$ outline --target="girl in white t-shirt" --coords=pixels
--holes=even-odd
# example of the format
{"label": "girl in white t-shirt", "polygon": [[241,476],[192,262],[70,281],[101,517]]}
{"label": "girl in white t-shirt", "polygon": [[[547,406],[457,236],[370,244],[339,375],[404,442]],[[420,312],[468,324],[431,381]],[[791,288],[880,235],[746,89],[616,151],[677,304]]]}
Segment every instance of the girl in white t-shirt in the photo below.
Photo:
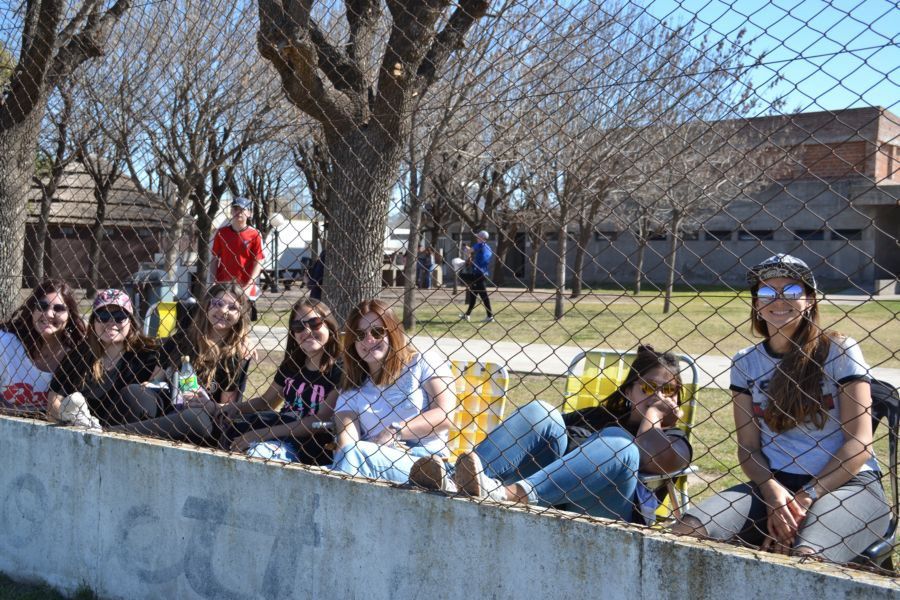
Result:
{"label": "girl in white t-shirt", "polygon": [[0,411],[18,414],[42,414],[47,408],[47,393],[55,370],[66,353],[83,340],[86,328],[80,316],[74,293],[70,286],[62,280],[48,279],[39,284],[8,321],[0,324]]}
{"label": "girl in white t-shirt", "polygon": [[452,414],[457,404],[447,363],[414,352],[395,315],[388,305],[379,300],[363,301],[351,313],[346,324],[343,361],[344,371],[335,410],[336,448],[333,469],[349,474],[406,483],[413,461],[423,456],[447,454],[447,440]]}
{"label": "girl in white t-shirt", "polygon": [[723,540],[735,540],[784,554],[815,555],[834,562],[847,563],[884,536],[891,516],[872,449],[871,391],[868,367],[855,341],[820,328],[815,279],[806,263],[789,255],[775,255],[750,270],[748,277],[753,297],[751,320],[753,331],[764,338],[763,342],[739,352],[732,361],[731,382],[740,466],[750,481],[715,495],[690,510],[675,531]]}

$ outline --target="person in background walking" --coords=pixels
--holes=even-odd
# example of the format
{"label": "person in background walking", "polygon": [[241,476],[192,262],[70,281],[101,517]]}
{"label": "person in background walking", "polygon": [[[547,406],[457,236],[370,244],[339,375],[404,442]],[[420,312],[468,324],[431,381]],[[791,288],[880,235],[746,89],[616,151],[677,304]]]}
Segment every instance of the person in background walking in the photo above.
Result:
{"label": "person in background walking", "polygon": [[463,246],[466,257],[468,271],[461,273],[460,277],[466,286],[466,294],[467,308],[466,312],[460,315],[461,319],[468,321],[475,306],[477,297],[480,297],[487,313],[483,322],[487,323],[494,320],[489,296],[486,288],[490,274],[490,264],[493,257],[493,251],[487,242],[489,235],[487,231],[482,230],[476,233],[476,243],[470,248]]}
{"label": "person in background walking", "polygon": [[322,284],[324,279],[325,267],[325,253],[323,252],[318,255],[316,259],[309,268],[307,272],[307,285],[309,289],[309,298],[313,300],[321,300],[322,294]]}
{"label": "person in background walking", "polygon": [[424,246],[420,248],[417,258],[417,280],[419,289],[430,289],[432,281],[432,272],[434,268],[434,258],[430,248]]}

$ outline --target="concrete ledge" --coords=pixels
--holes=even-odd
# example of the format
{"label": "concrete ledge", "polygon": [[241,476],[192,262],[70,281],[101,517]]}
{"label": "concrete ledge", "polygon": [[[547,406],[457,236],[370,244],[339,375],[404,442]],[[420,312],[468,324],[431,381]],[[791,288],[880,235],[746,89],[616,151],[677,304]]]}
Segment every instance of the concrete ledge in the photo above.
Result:
{"label": "concrete ledge", "polygon": [[5,463],[0,475],[0,570],[17,579],[42,581],[71,592],[84,583],[104,598],[211,598],[233,600],[256,598],[582,598],[718,598],[731,595],[770,600],[781,598],[900,598],[897,581],[861,572],[818,565],[798,565],[795,561],[620,525],[488,505],[336,477],[298,467],[263,464],[212,452],[113,435],[88,433],[21,419],[0,417],[0,455]]}

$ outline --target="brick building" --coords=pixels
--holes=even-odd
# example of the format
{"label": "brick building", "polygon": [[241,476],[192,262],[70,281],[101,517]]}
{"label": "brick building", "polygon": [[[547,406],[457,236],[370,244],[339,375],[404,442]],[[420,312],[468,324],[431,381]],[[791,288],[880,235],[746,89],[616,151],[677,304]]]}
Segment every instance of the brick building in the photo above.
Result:
{"label": "brick building", "polygon": [[[744,144],[754,148],[770,146],[791,156],[770,173],[772,182],[759,191],[728,203],[724,208],[686,232],[676,260],[677,284],[743,286],[746,268],[775,253],[788,252],[808,261],[827,290],[837,291],[854,287],[871,292],[877,280],[896,279],[900,274],[900,118],[881,107],[868,107],[834,112],[805,113],[748,120],[743,126]],[[588,249],[584,272],[586,282],[631,286],[636,274],[635,263],[638,245],[633,235],[610,220],[598,223]],[[643,263],[647,281],[657,284],[665,282],[670,233],[661,233],[648,243]],[[549,285],[555,270],[557,243],[550,239],[538,258],[539,285]],[[526,270],[527,242],[523,234],[507,257],[508,271],[524,278]],[[574,243],[569,243],[571,264]]]}

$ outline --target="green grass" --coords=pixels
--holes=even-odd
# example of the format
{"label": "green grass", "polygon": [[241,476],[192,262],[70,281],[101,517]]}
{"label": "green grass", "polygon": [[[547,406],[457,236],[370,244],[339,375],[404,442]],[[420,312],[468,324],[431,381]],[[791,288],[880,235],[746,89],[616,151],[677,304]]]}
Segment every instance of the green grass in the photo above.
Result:
{"label": "green grass", "polygon": [[[487,325],[457,320],[462,304],[420,303],[415,311],[418,321],[415,334],[427,334],[435,337],[448,336],[464,339],[475,336],[491,340],[512,340],[522,343],[595,346],[629,349],[641,341],[692,355],[713,354],[728,356],[759,340],[749,334],[749,300],[740,294],[687,295],[675,299],[675,309],[668,314],[662,314],[662,300],[657,297],[613,298],[608,302],[594,298],[568,301],[565,318],[558,322],[553,318],[553,301],[508,301],[495,296],[493,300],[496,321]],[[859,340],[868,362],[874,366],[900,368],[900,327],[896,326],[900,308],[900,302],[873,302],[855,306],[823,304],[821,309],[823,325]],[[479,307],[474,314],[476,319],[483,314]]]}
{"label": "green grass", "polygon": [[65,596],[52,588],[44,584],[28,584],[15,582],[3,574],[0,574],[0,600],[97,600],[98,598],[92,591],[85,587],[80,588],[73,596]]}

